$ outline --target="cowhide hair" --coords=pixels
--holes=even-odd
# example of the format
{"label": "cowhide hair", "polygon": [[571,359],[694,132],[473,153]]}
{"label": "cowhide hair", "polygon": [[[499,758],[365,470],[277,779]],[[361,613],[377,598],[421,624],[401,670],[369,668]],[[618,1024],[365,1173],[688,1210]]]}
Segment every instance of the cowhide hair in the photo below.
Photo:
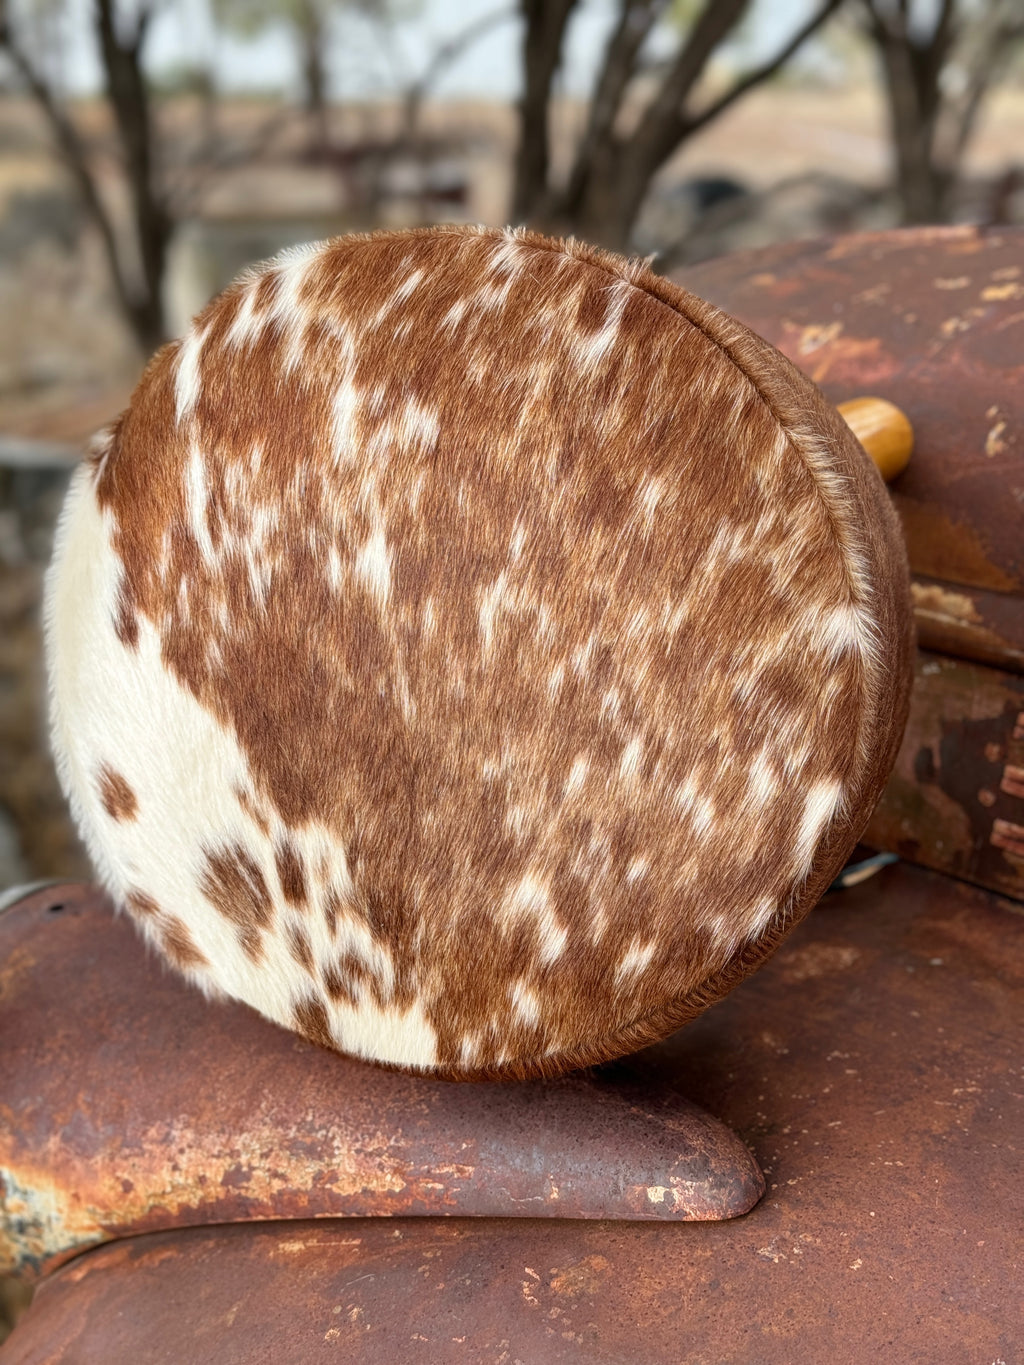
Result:
{"label": "cowhide hair", "polygon": [[99,439],[72,481],[47,586],[47,625],[54,745],[64,787],[102,882],[174,965],[209,994],[235,997],[320,1044],[386,1064],[459,1078],[548,1075],[635,1049],[684,1023],[755,967],[816,901],[852,847],[888,774],[905,718],[911,648],[904,550],[883,486],[862,450],[815,388],[762,340],[635,262],[519,231],[447,228],[348,237],[287,252],[239,279],[151,362],[125,414]]}

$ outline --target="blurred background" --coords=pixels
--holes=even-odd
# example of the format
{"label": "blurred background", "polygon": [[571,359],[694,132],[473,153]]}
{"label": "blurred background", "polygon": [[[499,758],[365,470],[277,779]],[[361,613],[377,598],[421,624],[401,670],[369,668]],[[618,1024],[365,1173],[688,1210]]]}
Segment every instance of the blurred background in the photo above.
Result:
{"label": "blurred background", "polygon": [[446,221],[523,223],[653,257],[654,268],[683,278],[689,262],[776,240],[917,222],[1024,221],[1024,0],[501,0],[0,0],[0,885],[87,873],[54,780],[47,751],[38,622],[41,577],[63,488],[88,436],[123,408],[146,357],[245,265],[290,244],[352,230]]}

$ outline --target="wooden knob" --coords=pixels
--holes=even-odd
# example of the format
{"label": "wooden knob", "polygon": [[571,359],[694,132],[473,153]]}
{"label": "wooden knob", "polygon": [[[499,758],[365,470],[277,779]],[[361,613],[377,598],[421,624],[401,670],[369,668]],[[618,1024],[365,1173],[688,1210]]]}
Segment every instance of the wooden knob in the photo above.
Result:
{"label": "wooden knob", "polygon": [[913,430],[907,417],[899,408],[886,400],[874,397],[860,397],[840,404],[838,411],[873,461],[886,482],[892,481],[905,469],[913,452],[914,440]]}

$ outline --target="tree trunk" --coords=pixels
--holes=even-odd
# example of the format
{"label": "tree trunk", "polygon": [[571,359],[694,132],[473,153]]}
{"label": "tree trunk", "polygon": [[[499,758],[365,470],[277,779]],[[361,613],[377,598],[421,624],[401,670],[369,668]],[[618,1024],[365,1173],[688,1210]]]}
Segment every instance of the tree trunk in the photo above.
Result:
{"label": "tree trunk", "polygon": [[[942,221],[947,185],[933,158],[938,100],[928,100],[928,92],[921,89],[920,74],[915,72],[911,53],[906,42],[890,39],[884,41],[882,53],[892,146],[895,161],[896,187],[901,203],[902,221],[908,225]],[[938,95],[937,82],[933,95]]]}
{"label": "tree trunk", "polygon": [[142,277],[127,307],[127,317],[142,350],[147,354],[166,340],[163,285],[173,224],[155,181],[152,116],[148,90],[141,63],[141,50],[150,11],[143,6],[132,37],[121,39],[116,31],[112,0],[98,0],[95,14],[96,28],[104,68],[107,96],[113,110],[123,153],[132,207],[133,223]]}
{"label": "tree trunk", "polygon": [[305,107],[310,123],[310,151],[317,159],[324,159],[328,154],[330,142],[326,88],[327,81],[323,54],[325,43],[323,17],[315,0],[305,0],[301,6],[299,23],[302,48],[302,63]]}
{"label": "tree trunk", "polygon": [[512,221],[517,222],[534,221],[545,216],[549,174],[549,113],[553,80],[561,61],[562,47],[567,24],[578,0],[521,0],[521,12],[524,24],[523,47],[523,92],[519,101],[519,134],[515,159],[512,204]]}
{"label": "tree trunk", "polygon": [[605,149],[603,156],[595,158],[579,199],[573,207],[572,215],[563,223],[562,230],[576,233],[586,240],[609,250],[625,253],[629,251],[631,235],[649,186],[650,176],[642,165],[630,159],[626,148],[616,145]]}
{"label": "tree trunk", "polygon": [[614,250],[629,251],[631,234],[652,179],[679,146],[751,89],[772,76],[843,1],[821,0],[805,21],[774,54],[737,81],[716,99],[694,110],[690,100],[715,52],[743,17],[750,0],[705,0],[631,131],[623,131],[621,118],[647,36],[668,8],[667,0],[618,0],[618,18],[609,35],[592,98],[589,116],[569,173],[562,188],[551,186],[548,147],[548,113],[553,79],[559,63],[566,24],[575,0],[520,0],[526,27],[524,47],[524,92],[520,107],[520,138],[516,164],[514,216],[551,230],[575,233]]}
{"label": "tree trunk", "polygon": [[107,97],[111,104],[123,154],[131,204],[131,226],[136,252],[128,262],[111,214],[97,184],[86,145],[57,96],[19,44],[4,6],[0,0],[0,47],[6,50],[51,127],[59,153],[78,188],[86,211],[100,235],[118,305],[141,351],[147,355],[166,339],[162,286],[173,223],[154,187],[151,148],[151,125],[148,95],[139,64],[139,54],[149,12],[143,5],[133,40],[123,46],[115,30],[111,0],[96,0],[94,17],[104,65]]}

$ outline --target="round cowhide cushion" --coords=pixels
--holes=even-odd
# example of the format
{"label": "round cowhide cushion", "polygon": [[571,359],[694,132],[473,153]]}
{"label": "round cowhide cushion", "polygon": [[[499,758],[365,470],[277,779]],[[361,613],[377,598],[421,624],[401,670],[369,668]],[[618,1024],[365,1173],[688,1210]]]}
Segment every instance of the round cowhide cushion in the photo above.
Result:
{"label": "round cowhide cushion", "polygon": [[47,608],[54,741],[63,782],[102,882],[166,957],[209,994],[235,997],[323,1045],[393,1066],[464,1078],[549,1074],[608,1058],[657,1039],[689,1019],[756,967],[818,898],[847,856],[883,785],[902,729],[909,686],[910,632],[904,551],[886,493],[867,457],[809,380],[743,326],[633,262],[518,231],[443,228],[349,237],[292,251],[239,279],[151,362],[127,410],[76,473],[60,527]]}

